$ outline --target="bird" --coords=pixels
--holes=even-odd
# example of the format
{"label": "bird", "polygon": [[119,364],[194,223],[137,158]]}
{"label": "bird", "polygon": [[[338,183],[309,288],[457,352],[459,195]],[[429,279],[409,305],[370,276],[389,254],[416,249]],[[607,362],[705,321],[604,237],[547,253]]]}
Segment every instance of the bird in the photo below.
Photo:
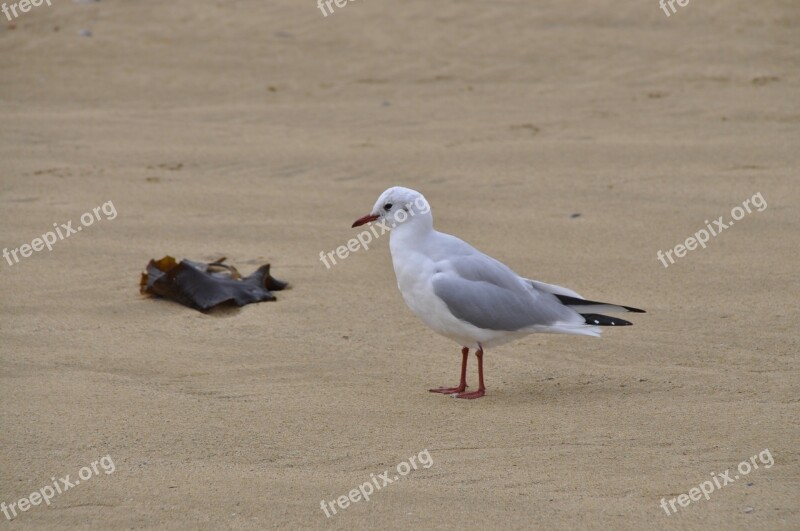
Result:
{"label": "bird", "polygon": [[[485,350],[535,333],[555,333],[594,336],[601,336],[600,327],[633,325],[628,321],[598,312],[622,312],[647,313],[639,308],[588,300],[568,288],[529,279],[519,275],[503,263],[481,252],[457,237],[434,230],[430,205],[421,193],[409,188],[395,186],[387,189],[379,197],[369,214],[358,219],[352,224],[352,228],[375,222],[389,230],[392,262],[399,290],[405,302],[412,312],[434,331],[457,342],[461,347],[462,361],[459,385],[455,387],[439,387],[428,390],[466,400],[484,397],[486,390],[483,371],[483,355]],[[470,348],[475,351],[478,367],[478,390],[467,391],[466,374]]]}

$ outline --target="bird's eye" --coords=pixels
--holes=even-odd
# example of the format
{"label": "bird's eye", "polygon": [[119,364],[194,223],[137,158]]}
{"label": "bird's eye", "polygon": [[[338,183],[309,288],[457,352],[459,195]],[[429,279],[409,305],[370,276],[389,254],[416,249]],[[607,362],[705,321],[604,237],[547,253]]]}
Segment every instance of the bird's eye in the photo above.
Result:
{"label": "bird's eye", "polygon": [[393,206],[392,203],[387,203],[384,205],[384,209],[387,211],[391,210],[392,206]]}

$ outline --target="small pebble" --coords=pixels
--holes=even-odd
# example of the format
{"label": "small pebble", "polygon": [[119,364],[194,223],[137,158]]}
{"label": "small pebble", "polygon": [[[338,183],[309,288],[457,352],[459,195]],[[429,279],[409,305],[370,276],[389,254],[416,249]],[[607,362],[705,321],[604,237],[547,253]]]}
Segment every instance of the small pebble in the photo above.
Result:
{"label": "small pebble", "polygon": [[79,35],[85,37],[91,37],[92,35],[92,34],[91,30],[86,29],[82,29],[79,31]]}
{"label": "small pebble", "polygon": [[577,213],[574,213],[570,214],[570,218],[572,218],[572,219],[580,217],[583,214],[575,212]]}

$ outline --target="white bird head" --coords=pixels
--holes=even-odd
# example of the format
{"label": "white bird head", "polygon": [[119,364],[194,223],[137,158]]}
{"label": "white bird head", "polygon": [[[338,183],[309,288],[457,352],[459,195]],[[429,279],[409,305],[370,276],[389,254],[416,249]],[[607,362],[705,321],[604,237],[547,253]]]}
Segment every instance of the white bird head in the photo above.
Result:
{"label": "white bird head", "polygon": [[386,225],[393,228],[403,225],[426,227],[432,227],[432,217],[429,204],[422,194],[412,189],[396,186],[385,190],[379,197],[370,214],[360,218],[353,223],[352,227],[357,227],[373,221],[381,220]]}

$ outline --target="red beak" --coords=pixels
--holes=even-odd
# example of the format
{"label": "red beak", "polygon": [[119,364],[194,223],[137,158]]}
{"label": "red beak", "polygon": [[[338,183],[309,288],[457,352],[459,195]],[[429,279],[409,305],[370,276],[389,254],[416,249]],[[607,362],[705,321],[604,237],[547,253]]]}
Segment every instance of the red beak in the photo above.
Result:
{"label": "red beak", "polygon": [[365,216],[355,221],[351,227],[352,228],[354,228],[365,224],[376,220],[381,216],[377,215],[370,214],[370,215]]}

